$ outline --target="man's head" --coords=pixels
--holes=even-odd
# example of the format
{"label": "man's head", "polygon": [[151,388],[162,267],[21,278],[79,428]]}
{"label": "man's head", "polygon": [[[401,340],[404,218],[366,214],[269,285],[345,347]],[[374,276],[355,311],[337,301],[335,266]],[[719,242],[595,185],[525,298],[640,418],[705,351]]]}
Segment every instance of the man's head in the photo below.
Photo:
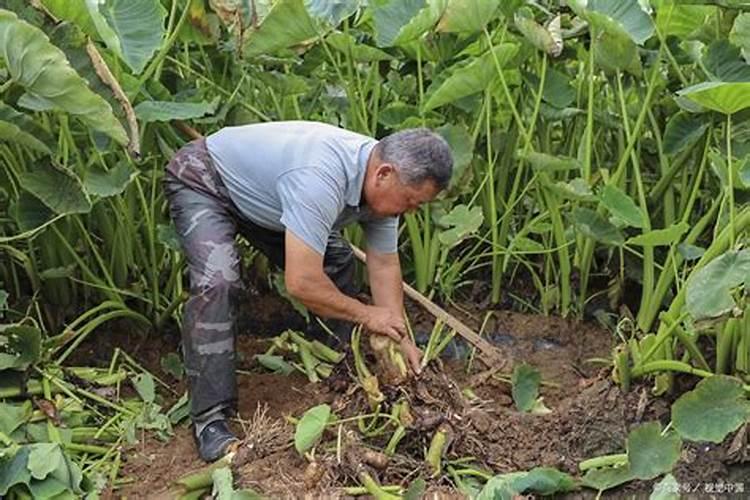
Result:
{"label": "man's head", "polygon": [[401,131],[387,136],[378,142],[369,159],[363,191],[364,199],[372,211],[379,216],[393,216],[417,209],[421,204],[431,201],[442,190],[446,188],[451,178],[453,162],[452,154],[449,146],[443,138],[426,128],[415,128]]}

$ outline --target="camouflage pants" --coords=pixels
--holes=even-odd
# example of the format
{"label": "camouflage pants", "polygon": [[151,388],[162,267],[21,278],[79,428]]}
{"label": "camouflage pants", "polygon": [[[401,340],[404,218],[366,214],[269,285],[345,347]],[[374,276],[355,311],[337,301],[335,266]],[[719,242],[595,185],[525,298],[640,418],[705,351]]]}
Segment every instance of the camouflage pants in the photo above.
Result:
{"label": "camouflage pants", "polygon": [[[191,400],[191,415],[194,420],[201,420],[201,415],[214,414],[219,410],[228,411],[233,410],[237,398],[234,339],[236,326],[236,305],[238,294],[242,287],[240,279],[240,261],[234,239],[239,234],[268,257],[271,262],[280,267],[284,266],[284,233],[270,230],[253,223],[239,213],[214,167],[203,139],[198,139],[181,148],[167,166],[164,182],[164,186],[170,210],[188,265],[190,288],[190,296],[184,307],[182,339],[182,347]],[[338,232],[330,235],[324,259],[324,271],[345,294],[354,295],[354,276],[355,266],[351,248]]]}

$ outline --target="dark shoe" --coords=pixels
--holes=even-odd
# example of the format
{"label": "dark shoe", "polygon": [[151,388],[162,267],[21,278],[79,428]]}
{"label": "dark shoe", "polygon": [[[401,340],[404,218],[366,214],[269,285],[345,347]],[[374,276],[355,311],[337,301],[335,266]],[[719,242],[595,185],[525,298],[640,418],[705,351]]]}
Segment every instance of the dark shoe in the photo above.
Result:
{"label": "dark shoe", "polygon": [[196,443],[199,455],[205,462],[213,462],[224,456],[232,443],[239,441],[237,437],[231,432],[227,424],[226,420],[217,420],[208,424],[201,432],[199,436],[196,436]]}

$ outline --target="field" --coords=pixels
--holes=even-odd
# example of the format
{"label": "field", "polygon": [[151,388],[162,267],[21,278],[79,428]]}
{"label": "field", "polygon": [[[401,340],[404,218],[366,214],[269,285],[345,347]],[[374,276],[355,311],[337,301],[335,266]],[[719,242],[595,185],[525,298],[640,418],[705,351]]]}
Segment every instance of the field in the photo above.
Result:
{"label": "field", "polygon": [[[746,498],[750,489],[750,312],[748,306],[750,205],[750,4],[741,0],[674,1],[670,0],[336,0],[0,0],[0,498],[270,498],[333,497],[510,499],[522,496],[677,498],[692,496]],[[396,345],[355,327],[349,346],[332,352],[308,332],[315,321],[304,306],[287,293],[283,275],[261,252],[239,238],[243,284],[237,336],[239,412],[230,425],[242,439],[225,458],[208,467],[195,451],[180,333],[190,288],[185,259],[163,190],[164,168],[180,146],[227,126],[282,120],[317,120],[377,138],[411,127],[429,127],[444,138],[454,154],[451,185],[435,200],[400,218],[399,251],[404,282],[448,313],[437,317],[409,297],[404,305],[410,333],[425,354],[421,376],[408,375]],[[365,245],[361,228],[348,226],[344,236],[357,248]],[[356,278],[369,302],[367,276],[360,264]],[[490,344],[468,341],[463,327]]]}

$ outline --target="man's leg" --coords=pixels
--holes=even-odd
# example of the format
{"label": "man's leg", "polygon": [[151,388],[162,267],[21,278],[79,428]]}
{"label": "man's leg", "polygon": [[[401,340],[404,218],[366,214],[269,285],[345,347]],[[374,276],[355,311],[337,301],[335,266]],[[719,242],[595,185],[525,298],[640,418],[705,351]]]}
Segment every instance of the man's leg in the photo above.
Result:
{"label": "man's leg", "polygon": [[[168,172],[165,179],[165,186],[172,216],[188,263],[190,287],[190,296],[184,307],[182,338],[184,359],[191,401],[191,413],[202,459],[211,461],[219,458],[233,437],[224,423],[225,414],[235,406],[237,395],[235,372],[234,328],[236,296],[241,287],[238,255],[234,243],[236,225],[232,215],[226,208],[221,197],[212,196],[211,189],[197,189]],[[193,163],[188,162],[188,168],[197,168],[196,158],[192,157]]]}

